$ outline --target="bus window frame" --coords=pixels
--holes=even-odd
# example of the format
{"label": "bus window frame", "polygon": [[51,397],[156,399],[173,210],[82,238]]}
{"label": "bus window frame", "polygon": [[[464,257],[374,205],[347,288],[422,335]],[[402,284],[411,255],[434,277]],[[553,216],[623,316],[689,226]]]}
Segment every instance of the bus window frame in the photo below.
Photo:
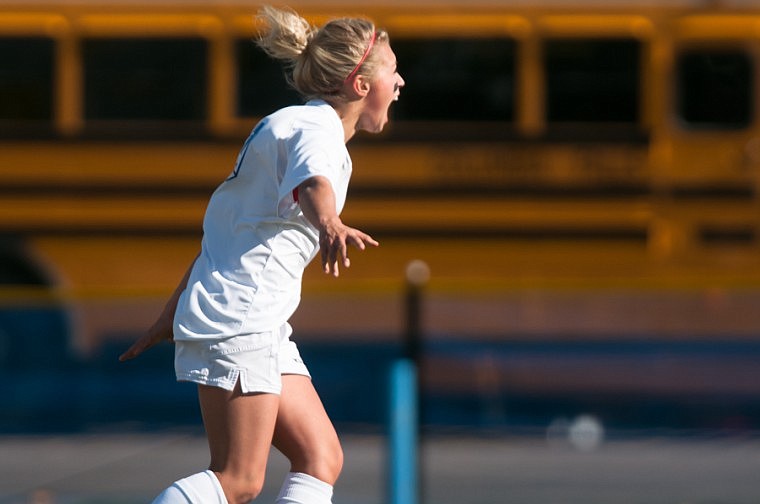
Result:
{"label": "bus window frame", "polygon": [[[66,97],[71,92],[65,69],[61,62],[61,55],[66,38],[70,36],[71,25],[65,17],[59,14],[42,12],[38,13],[30,12],[2,12],[0,16],[0,37],[7,38],[41,38],[50,40],[53,47],[52,62],[51,105],[51,118],[32,126],[30,131],[24,133],[36,138],[44,138],[55,134],[65,128],[65,123],[67,116],[65,109]],[[0,137],[6,139],[6,134]]]}
{"label": "bus window frame", "polygon": [[[8,88],[8,96],[3,96],[3,100],[8,100],[9,109],[3,108],[3,112],[10,111],[10,115],[0,115],[0,138],[7,139],[30,137],[35,138],[46,138],[54,135],[55,101],[55,79],[56,41],[48,36],[25,35],[10,35],[0,34],[0,45],[10,44],[4,51],[15,64],[11,64],[10,82],[15,84]],[[17,69],[24,68],[19,72],[14,72],[13,68]],[[34,56],[29,57],[30,50]],[[15,59],[21,56],[21,61]],[[15,78],[22,78],[18,82]],[[18,100],[14,100],[14,95]]]}
{"label": "bus window frame", "polygon": [[[398,35],[393,39],[408,41],[433,39],[460,40],[491,40],[500,39],[513,44],[514,84],[514,91],[512,97],[512,118],[508,120],[495,120],[491,119],[475,120],[455,120],[425,119],[409,120],[395,119],[390,129],[379,138],[398,140],[402,139],[415,141],[420,140],[430,141],[437,140],[482,140],[487,141],[494,140],[515,139],[517,135],[519,116],[519,103],[520,41],[512,37],[480,33],[476,36],[461,34],[437,34],[433,36],[426,34],[422,36],[418,35]],[[401,73],[405,78],[402,61],[401,66]],[[404,98],[404,91],[402,90],[402,101]]]}
{"label": "bus window frame", "polygon": [[[670,63],[667,84],[664,89],[667,94],[667,104],[663,116],[663,152],[667,152],[669,169],[674,172],[669,178],[680,180],[681,192],[687,194],[700,184],[712,186],[708,193],[721,193],[751,201],[758,193],[759,181],[757,168],[760,164],[760,151],[757,147],[760,136],[760,94],[755,90],[760,82],[760,15],[697,14],[685,16],[674,21],[671,31]],[[750,121],[744,126],[739,128],[711,127],[707,125],[695,126],[683,120],[680,114],[677,66],[680,55],[695,50],[717,50],[715,49],[741,51],[746,53],[752,66],[751,75],[754,80],[754,88],[751,94],[752,106]]]}
{"label": "bus window frame", "polygon": [[670,106],[669,114],[671,126],[678,136],[709,136],[756,135],[760,134],[760,94],[756,92],[751,93],[752,105],[748,125],[736,128],[717,128],[706,125],[692,125],[682,118],[679,110],[680,92],[677,71],[678,57],[691,51],[706,50],[730,50],[745,52],[752,66],[751,75],[754,80],[753,90],[760,84],[760,15],[714,14],[694,14],[681,17],[673,24],[672,59],[670,85],[668,89]]}
{"label": "bus window frame", "polygon": [[[551,138],[565,138],[573,140],[578,140],[587,137],[600,139],[604,138],[614,139],[639,138],[644,128],[644,121],[645,113],[644,108],[645,98],[646,66],[645,59],[648,49],[642,41],[629,37],[603,37],[547,37],[542,40],[542,62],[546,79],[546,92],[545,96],[546,112],[545,118],[547,136]],[[549,116],[549,75],[547,47],[547,42],[560,42],[569,40],[596,43],[627,41],[631,41],[638,44],[636,62],[637,66],[635,86],[638,92],[635,108],[636,117],[631,121],[563,120],[552,120]]]}
{"label": "bus window frame", "polygon": [[638,68],[638,90],[637,121],[630,123],[589,122],[549,123],[548,110],[544,108],[540,130],[536,136],[551,141],[601,141],[647,143],[653,127],[652,120],[652,109],[655,92],[649,84],[655,72],[651,62],[657,31],[651,18],[635,14],[550,14],[536,20],[536,30],[539,38],[541,77],[544,86],[541,98],[544,107],[548,106],[545,42],[551,40],[569,39],[592,40],[631,40],[639,43]]}
{"label": "bus window frame", "polygon": [[[716,134],[746,131],[755,129],[758,121],[758,95],[753,90],[758,84],[758,52],[745,42],[732,43],[721,40],[713,44],[703,41],[678,44],[674,49],[672,72],[672,105],[671,114],[680,131],[698,133],[703,132]],[[753,80],[749,85],[750,99],[749,120],[745,123],[740,124],[732,123],[713,123],[688,121],[683,115],[681,78],[679,73],[681,58],[691,54],[720,53],[722,52],[746,55],[750,65],[750,75]]]}
{"label": "bus window frame", "polygon": [[[116,12],[112,13],[89,13],[76,18],[75,26],[78,48],[78,63],[79,95],[77,115],[79,120],[77,135],[86,136],[129,138],[203,138],[220,129],[223,120],[220,116],[218,104],[213,101],[226,94],[221,88],[225,83],[218,75],[224,75],[223,59],[216,57],[224,52],[219,46],[224,46],[224,24],[217,16],[209,14]],[[177,121],[158,119],[87,119],[85,108],[85,63],[82,48],[85,40],[112,39],[177,39],[190,38],[204,40],[206,45],[204,76],[205,98],[203,117],[199,120]]]}
{"label": "bus window frame", "polygon": [[[526,41],[533,35],[533,25],[527,17],[515,14],[476,12],[454,14],[446,13],[422,15],[410,14],[394,14],[382,20],[393,38],[406,40],[430,38],[465,39],[490,39],[501,38],[511,40],[514,44],[514,72],[513,119],[508,121],[395,121],[392,127],[385,133],[379,136],[377,140],[433,140],[472,139],[482,141],[511,140],[525,135],[526,125],[525,94],[531,89],[524,81],[525,53]],[[467,132],[467,137],[463,138],[463,132]]]}

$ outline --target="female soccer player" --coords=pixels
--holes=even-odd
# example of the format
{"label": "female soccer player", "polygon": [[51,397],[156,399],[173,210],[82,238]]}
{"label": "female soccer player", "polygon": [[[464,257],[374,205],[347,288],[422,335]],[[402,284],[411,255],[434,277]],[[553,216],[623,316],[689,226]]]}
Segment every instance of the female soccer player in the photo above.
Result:
{"label": "female soccer player", "polygon": [[358,130],[379,133],[388,121],[388,109],[404,84],[386,33],[362,18],[335,19],[316,29],[293,11],[265,7],[258,13],[267,26],[257,43],[271,56],[288,64],[290,83],[309,102],[276,111],[256,125],[240,151],[235,168],[212,196],[205,215],[201,251],[154,325],[121,356],[121,360],[131,359],[162,340],[175,340],[175,366],[178,380],[198,382],[199,400],[210,449],[210,469],[175,482],[157,497],[154,503],[241,504],[256,498],[262,488],[271,443],[290,460],[291,467],[276,503],[330,504],[334,485],[342,468],[342,450],[336,433],[311,382],[309,374],[291,337],[289,319],[299,303],[303,269],[319,252],[324,273],[339,276],[339,267],[349,267],[348,244],[361,249],[379,244],[367,234],[345,225],[340,218],[352,166],[346,144]]}

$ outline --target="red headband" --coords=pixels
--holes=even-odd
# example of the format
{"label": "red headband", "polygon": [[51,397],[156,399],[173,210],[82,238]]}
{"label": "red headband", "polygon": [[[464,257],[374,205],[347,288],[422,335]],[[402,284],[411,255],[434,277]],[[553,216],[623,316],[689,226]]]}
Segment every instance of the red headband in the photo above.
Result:
{"label": "red headband", "polygon": [[375,42],[377,31],[373,31],[372,35],[366,50],[358,63],[351,72],[344,80],[344,83],[350,80],[358,71],[367,58],[373,47]]}

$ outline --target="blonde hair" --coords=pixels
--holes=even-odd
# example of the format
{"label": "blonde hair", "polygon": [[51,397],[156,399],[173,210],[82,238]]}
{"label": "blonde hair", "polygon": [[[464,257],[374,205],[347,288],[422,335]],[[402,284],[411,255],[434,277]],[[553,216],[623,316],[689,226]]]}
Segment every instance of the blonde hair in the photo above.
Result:
{"label": "blonde hair", "polygon": [[[360,18],[339,18],[330,21],[320,28],[311,25],[295,11],[265,6],[257,13],[264,26],[256,42],[268,55],[285,63],[287,80],[293,88],[305,98],[339,98],[344,81],[358,68],[358,74],[371,77],[377,69],[378,61],[370,47],[373,34],[375,34],[375,43],[388,43],[388,34],[383,30],[377,30],[371,21]],[[361,61],[369,49],[369,54]]]}

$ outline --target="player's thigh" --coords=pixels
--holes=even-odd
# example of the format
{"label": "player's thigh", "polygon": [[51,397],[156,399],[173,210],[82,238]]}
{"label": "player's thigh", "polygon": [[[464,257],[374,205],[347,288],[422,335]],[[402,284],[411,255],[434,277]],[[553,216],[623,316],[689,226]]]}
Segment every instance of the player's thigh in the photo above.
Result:
{"label": "player's thigh", "polygon": [[283,386],[274,437],[274,445],[290,460],[293,471],[306,473],[331,484],[336,481],[342,467],[343,455],[337,433],[309,377],[298,375],[282,375]]}
{"label": "player's thigh", "polygon": [[270,449],[279,407],[279,396],[275,394],[260,393],[256,394],[242,394],[239,382],[233,391],[211,386],[199,385],[199,399],[211,455],[211,470],[237,476],[263,478]]}

